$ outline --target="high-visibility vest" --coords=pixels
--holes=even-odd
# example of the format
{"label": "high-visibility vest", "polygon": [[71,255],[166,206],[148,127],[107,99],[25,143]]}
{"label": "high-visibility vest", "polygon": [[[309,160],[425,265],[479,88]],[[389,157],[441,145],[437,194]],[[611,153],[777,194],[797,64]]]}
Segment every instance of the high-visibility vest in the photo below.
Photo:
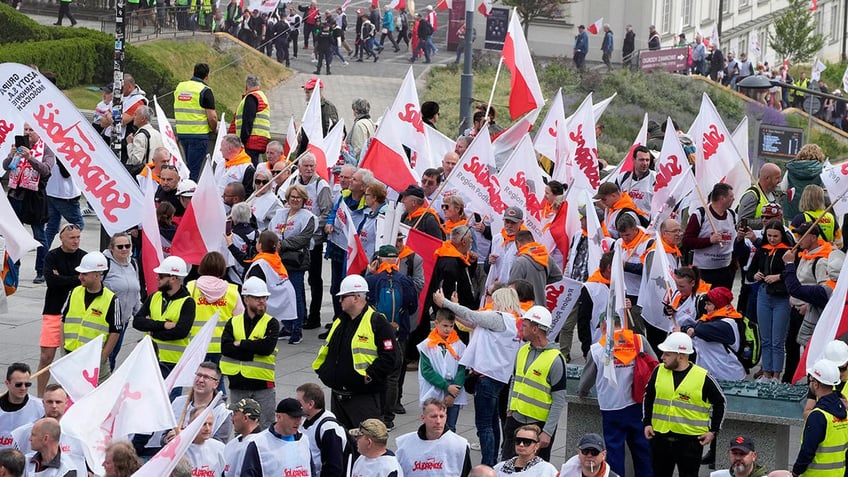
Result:
{"label": "high-visibility vest", "polygon": [[[832,213],[828,212],[817,224],[821,230],[823,239],[828,242],[833,242],[835,237],[835,217]],[[805,217],[805,222],[813,222],[821,216],[825,214],[825,210],[817,210],[815,211],[807,211],[803,212]]]}
{"label": "high-visibility vest", "polygon": [[203,294],[197,289],[196,281],[190,281],[186,287],[196,304],[196,308],[195,318],[191,330],[190,335],[192,339],[199,333],[201,329],[212,317],[216,312],[220,312],[218,322],[213,332],[213,336],[208,349],[208,353],[221,353],[221,338],[225,324],[233,317],[233,312],[236,305],[239,301],[239,296],[238,287],[234,284],[229,284],[224,296],[214,302],[209,302]]}
{"label": "high-visibility vest", "polygon": [[846,449],[848,449],[848,419],[840,419],[820,408],[814,408],[811,412],[819,412],[823,414],[826,420],[827,428],[824,439],[819,443],[812,461],[808,466],[806,471],[801,475],[807,477],[844,477],[846,465]]}
{"label": "high-visibility vest", "polygon": [[242,128],[243,114],[246,99],[249,95],[253,95],[258,101],[258,105],[256,114],[250,136],[244,146],[246,149],[257,150],[264,150],[270,138],[271,121],[269,103],[265,93],[259,90],[251,91],[243,98],[238,107],[235,116],[235,134],[240,134]]}
{"label": "high-visibility vest", "polygon": [[758,184],[754,184],[743,192],[743,196],[748,193],[753,193],[758,199],[758,203],[755,210],[754,218],[762,218],[762,208],[770,202]]}
{"label": "high-visibility vest", "polygon": [[[275,382],[275,362],[277,351],[276,346],[272,355],[262,355],[254,354],[253,361],[239,361],[226,356],[221,356],[220,365],[222,374],[230,376],[240,374],[246,378]],[[252,340],[258,340],[265,336],[269,320],[275,319],[266,313],[262,316],[254,327],[249,337],[245,333],[244,314],[236,316],[231,319],[235,341]]]}
{"label": "high-visibility vest", "polygon": [[176,134],[191,134],[196,135],[207,134],[212,131],[208,124],[207,118],[205,110],[200,104],[200,95],[203,89],[209,87],[202,82],[194,80],[188,80],[178,84],[174,94],[174,112],[176,124]]}
{"label": "high-visibility vest", "polygon": [[[175,323],[179,321],[182,307],[184,302],[190,298],[187,296],[170,301],[167,306],[164,313],[162,313],[162,292],[156,292],[151,297],[149,306],[150,318],[155,321],[170,321]],[[176,340],[162,340],[151,337],[158,350],[158,357],[160,362],[175,364],[178,362],[190,340],[190,335],[184,338]]]}
{"label": "high-visibility vest", "polygon": [[100,338],[105,342],[109,333],[109,325],[105,319],[114,296],[113,292],[104,287],[102,294],[94,299],[86,309],[84,301],[85,287],[79,285],[71,292],[68,310],[63,323],[64,342],[63,347],[69,351],[73,351],[92,340]]}
{"label": "high-visibility vest", "polygon": [[[371,324],[371,318],[374,312],[373,308],[368,306],[362,317],[358,327],[351,340],[351,347],[354,370],[360,375],[365,376],[367,368],[375,361],[378,356],[377,347],[373,330]],[[325,342],[319,350],[317,358],[312,362],[312,368],[317,371],[323,364],[328,353],[328,344],[332,339],[337,328],[341,320],[337,319],[333,323],[328,336]]]}
{"label": "high-visibility vest", "polygon": [[708,372],[703,368],[693,364],[691,369],[675,390],[672,371],[662,366],[658,368],[655,386],[655,397],[653,409],[652,424],[654,431],[661,433],[673,432],[678,434],[698,436],[709,431],[710,409],[711,405],[703,399],[702,391]]}
{"label": "high-visibility vest", "polygon": [[516,360],[515,373],[513,380],[513,395],[510,401],[509,409],[534,420],[543,422],[547,420],[552,402],[551,388],[547,378],[552,364],[561,354],[559,349],[545,349],[527,368],[527,360],[531,346],[526,344],[519,349]]}

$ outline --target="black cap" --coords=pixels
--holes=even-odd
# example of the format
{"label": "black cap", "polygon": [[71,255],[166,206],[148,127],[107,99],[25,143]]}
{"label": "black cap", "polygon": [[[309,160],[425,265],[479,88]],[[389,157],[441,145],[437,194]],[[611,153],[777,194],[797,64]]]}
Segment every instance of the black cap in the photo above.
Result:
{"label": "black cap", "polygon": [[748,436],[744,435],[739,435],[731,439],[729,448],[732,450],[735,449],[744,451],[748,453],[756,450],[753,442]]}
{"label": "black cap", "polygon": [[590,433],[583,436],[580,440],[578,445],[578,449],[582,451],[586,449],[595,449],[599,451],[605,451],[605,444],[603,438],[598,434],[594,433]]}
{"label": "black cap", "polygon": [[277,406],[275,412],[280,413],[286,414],[292,417],[302,417],[307,414],[303,411],[301,403],[297,399],[291,398],[287,398],[280,401]]}
{"label": "black cap", "polygon": [[805,222],[795,228],[794,233],[799,237],[800,237],[807,233],[808,230],[811,230],[809,234],[819,237],[821,236],[821,231],[818,225],[813,222]]}
{"label": "black cap", "polygon": [[113,92],[114,88],[113,82],[108,84],[100,88],[100,91],[105,92]]}
{"label": "black cap", "polygon": [[423,199],[425,198],[425,193],[422,187],[415,185],[409,185],[406,190],[401,193],[401,197],[412,196],[417,197]]}

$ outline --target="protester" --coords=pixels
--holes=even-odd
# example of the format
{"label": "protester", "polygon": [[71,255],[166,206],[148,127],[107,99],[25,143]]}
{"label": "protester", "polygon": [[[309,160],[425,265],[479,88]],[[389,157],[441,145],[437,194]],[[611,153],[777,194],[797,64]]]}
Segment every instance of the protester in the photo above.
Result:
{"label": "protester", "polygon": [[515,456],[499,463],[493,467],[500,475],[522,474],[546,477],[555,477],[559,474],[554,466],[537,455],[540,448],[541,429],[537,426],[531,424],[522,426],[515,430],[514,437],[509,441],[514,442]]}

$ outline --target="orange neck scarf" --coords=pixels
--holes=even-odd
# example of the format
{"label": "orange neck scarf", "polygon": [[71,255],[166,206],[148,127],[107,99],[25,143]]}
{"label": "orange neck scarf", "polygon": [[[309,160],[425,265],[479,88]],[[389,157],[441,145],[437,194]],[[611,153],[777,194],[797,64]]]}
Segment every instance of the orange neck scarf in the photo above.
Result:
{"label": "orange neck scarf", "polygon": [[791,247],[783,243],[777,243],[779,244],[773,246],[769,244],[762,245],[762,249],[766,250],[769,252],[769,256],[773,256],[778,250],[786,249],[787,250],[791,248]]}
{"label": "orange neck scarf", "polygon": [[741,319],[742,315],[731,305],[727,305],[721,309],[717,309],[711,313],[707,313],[700,318],[700,320],[706,322],[711,320],[724,318]]}
{"label": "orange neck scarf", "polygon": [[[615,358],[625,365],[626,365],[633,361],[638,353],[633,330],[627,329],[623,329],[614,331],[614,342],[613,354]],[[605,332],[598,343],[603,347],[606,342],[607,336]]]}
{"label": "orange neck scarf", "polygon": [[670,254],[672,254],[677,257],[681,257],[683,255],[682,254],[678,247],[675,245],[670,244],[663,239],[662,238],[662,242],[666,252]]}
{"label": "orange neck scarf", "polygon": [[466,266],[470,266],[470,257],[469,253],[463,254],[459,252],[451,241],[449,240],[443,242],[441,246],[434,252],[434,257],[437,259],[441,257],[453,257],[458,258],[464,262]]}
{"label": "orange neck scarf", "polygon": [[387,262],[382,262],[378,267],[375,274],[383,273],[384,272],[388,273],[392,273],[399,270],[398,265],[393,263]]}
{"label": "orange neck scarf", "polygon": [[287,270],[281,260],[280,256],[275,253],[271,253],[264,252],[260,253],[257,253],[252,260],[248,261],[253,262],[260,260],[260,259],[265,260],[278,275],[283,278],[288,278]]}
{"label": "orange neck scarf", "polygon": [[[503,239],[503,246],[505,247],[509,245],[510,243],[514,242],[515,237],[514,235],[510,236],[502,228],[501,233],[501,235]],[[527,230],[524,224],[521,224],[518,231],[523,230]]]}
{"label": "orange neck scarf", "polygon": [[431,208],[424,207],[420,207],[407,215],[407,220],[412,220],[417,219],[424,214],[428,213],[432,215],[436,218],[439,223],[442,223],[438,216],[436,212]]}
{"label": "orange neck scarf", "polygon": [[251,163],[251,158],[247,154],[244,149],[240,149],[242,150],[234,157],[225,161],[225,168],[233,167],[239,165]]}
{"label": "orange neck scarf", "polygon": [[432,329],[428,337],[427,347],[435,347],[441,345],[445,346],[446,350],[451,354],[453,358],[458,360],[459,356],[451,345],[460,340],[460,339],[455,329],[452,329],[448,337],[444,338],[440,335],[436,329]]}
{"label": "orange neck scarf", "polygon": [[140,174],[143,177],[149,177],[153,179],[157,184],[161,182],[159,177],[154,171],[154,163],[150,161],[143,169]]}
{"label": "orange neck scarf", "polygon": [[817,258],[828,258],[833,249],[832,245],[828,242],[826,242],[819,238],[817,247],[818,251],[814,252],[806,251],[801,251],[798,256],[803,259],[809,260]]}
{"label": "orange neck scarf", "polygon": [[409,247],[405,245],[403,247],[399,252],[398,259],[402,259],[415,253],[414,252],[410,247]]}
{"label": "orange neck scarf", "polygon": [[548,264],[548,253],[546,247],[536,242],[532,242],[519,248],[517,255],[519,256],[523,255],[527,255],[534,261],[547,268]]}
{"label": "orange neck scarf", "polygon": [[636,237],[632,238],[634,239],[627,243],[622,242],[623,250],[629,253],[633,250],[646,239],[647,235],[643,232],[641,228],[638,228],[639,232]]}
{"label": "orange neck scarf", "polygon": [[453,229],[458,226],[462,226],[467,224],[467,219],[464,218],[457,221],[450,221],[446,219],[443,228],[445,234],[449,234]]}
{"label": "orange neck scarf", "polygon": [[650,215],[636,206],[634,202],[627,192],[622,192],[620,197],[610,208],[610,212],[612,212],[623,209],[630,209],[634,211],[639,215],[641,215],[644,217],[649,217]]}
{"label": "orange neck scarf", "polygon": [[587,282],[600,283],[609,286],[610,284],[610,279],[604,278],[599,269],[596,269],[592,275],[588,277]]}

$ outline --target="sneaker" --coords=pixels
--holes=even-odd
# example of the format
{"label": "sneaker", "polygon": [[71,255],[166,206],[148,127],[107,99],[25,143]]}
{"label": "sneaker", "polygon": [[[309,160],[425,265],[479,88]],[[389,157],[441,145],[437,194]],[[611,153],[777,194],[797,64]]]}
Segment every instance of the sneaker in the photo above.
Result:
{"label": "sneaker", "polygon": [[391,432],[395,427],[395,425],[393,421],[384,422],[384,423],[387,429],[387,431]]}
{"label": "sneaker", "polygon": [[344,66],[348,66],[349,64],[349,62],[348,61],[344,61]]}
{"label": "sneaker", "polygon": [[45,277],[41,274],[37,274],[32,283],[36,284],[40,284],[45,283]]}
{"label": "sneaker", "polygon": [[375,55],[374,58],[374,62],[377,62],[378,61],[379,57]]}
{"label": "sneaker", "polygon": [[317,329],[321,327],[320,322],[316,321],[307,321],[307,322],[303,324],[302,329],[307,330]]}
{"label": "sneaker", "polygon": [[290,345],[295,345],[299,344],[303,342],[303,337],[301,336],[299,337],[290,339],[289,342]]}
{"label": "sneaker", "polygon": [[318,338],[323,340],[327,338],[329,335],[329,331],[325,331],[327,332],[323,332],[318,335]]}

